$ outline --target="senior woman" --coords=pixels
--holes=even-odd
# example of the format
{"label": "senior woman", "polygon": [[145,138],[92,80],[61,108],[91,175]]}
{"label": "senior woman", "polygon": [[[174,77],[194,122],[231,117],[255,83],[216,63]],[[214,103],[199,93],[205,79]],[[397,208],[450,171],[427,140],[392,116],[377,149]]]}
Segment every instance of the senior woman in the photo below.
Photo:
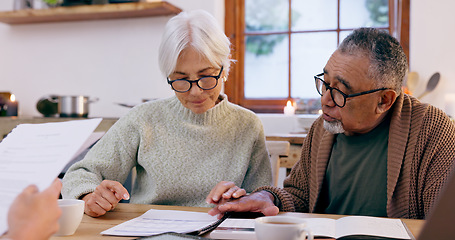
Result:
{"label": "senior woman", "polygon": [[[232,186],[240,186],[247,191],[271,183],[271,169],[261,122],[254,113],[229,102],[226,96],[221,93],[222,82],[227,78],[231,61],[230,56],[230,42],[212,16],[201,10],[189,12],[183,12],[170,19],[166,26],[159,51],[159,62],[162,73],[167,77],[167,81],[176,94],[172,97],[144,103],[135,107],[117,121],[96,145],[87,154],[84,159],[74,164],[67,172],[63,179],[63,197],[83,199],[86,204],[85,213],[94,217],[100,216],[113,209],[121,199],[129,199],[133,203],[190,206],[204,206],[226,196],[235,197],[239,188]],[[122,185],[134,166],[137,171],[137,176],[131,195]],[[215,185],[224,190],[210,200],[204,199]]]}

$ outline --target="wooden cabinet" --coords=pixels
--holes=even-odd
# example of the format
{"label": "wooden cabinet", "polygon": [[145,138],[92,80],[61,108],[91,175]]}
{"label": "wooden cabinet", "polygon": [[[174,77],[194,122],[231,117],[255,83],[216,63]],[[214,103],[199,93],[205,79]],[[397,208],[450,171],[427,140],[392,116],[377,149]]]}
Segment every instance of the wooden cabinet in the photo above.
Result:
{"label": "wooden cabinet", "polygon": [[0,12],[0,22],[11,24],[26,24],[35,23],[58,22],[73,21],[96,20],[109,19],[132,18],[171,15],[175,15],[182,11],[181,9],[165,1],[154,1],[150,2],[140,2],[96,5],[88,5],[68,7],[60,7],[45,9],[28,9],[5,12]]}

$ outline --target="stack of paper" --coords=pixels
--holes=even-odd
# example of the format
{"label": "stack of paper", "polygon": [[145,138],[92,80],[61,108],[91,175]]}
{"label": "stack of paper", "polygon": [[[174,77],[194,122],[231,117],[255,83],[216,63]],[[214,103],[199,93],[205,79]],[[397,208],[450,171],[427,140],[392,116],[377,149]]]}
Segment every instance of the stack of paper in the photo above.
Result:
{"label": "stack of paper", "polygon": [[55,123],[33,124],[22,124],[17,126],[0,144],[0,191],[3,195],[0,199],[0,236],[7,231],[7,215],[9,207],[18,194],[22,192],[24,188],[31,184],[35,184],[41,191],[50,185],[69,161],[73,158],[76,153],[87,139],[100,123],[102,119],[90,119]]}

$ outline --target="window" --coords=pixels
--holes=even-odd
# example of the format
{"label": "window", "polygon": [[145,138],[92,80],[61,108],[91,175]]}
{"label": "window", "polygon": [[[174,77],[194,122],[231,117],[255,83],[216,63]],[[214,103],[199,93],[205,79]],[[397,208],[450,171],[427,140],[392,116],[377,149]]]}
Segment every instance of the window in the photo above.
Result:
{"label": "window", "polygon": [[340,42],[354,29],[363,26],[381,28],[390,32],[400,40],[405,51],[408,55],[409,29],[409,0],[322,0],[318,1],[306,0],[225,0],[226,10],[225,30],[233,45],[233,58],[239,61],[233,65],[225,90],[231,102],[238,104],[257,112],[271,112],[282,113],[287,100],[309,104],[319,100],[319,96],[315,89],[313,76],[321,72],[327,61]]}

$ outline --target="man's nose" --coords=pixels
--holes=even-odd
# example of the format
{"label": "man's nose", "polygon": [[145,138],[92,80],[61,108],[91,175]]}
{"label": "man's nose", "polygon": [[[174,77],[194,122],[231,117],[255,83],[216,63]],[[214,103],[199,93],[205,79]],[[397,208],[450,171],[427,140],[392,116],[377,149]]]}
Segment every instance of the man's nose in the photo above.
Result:
{"label": "man's nose", "polygon": [[331,95],[330,90],[327,90],[321,97],[321,104],[329,107],[333,107],[336,106],[336,105],[333,100]]}

